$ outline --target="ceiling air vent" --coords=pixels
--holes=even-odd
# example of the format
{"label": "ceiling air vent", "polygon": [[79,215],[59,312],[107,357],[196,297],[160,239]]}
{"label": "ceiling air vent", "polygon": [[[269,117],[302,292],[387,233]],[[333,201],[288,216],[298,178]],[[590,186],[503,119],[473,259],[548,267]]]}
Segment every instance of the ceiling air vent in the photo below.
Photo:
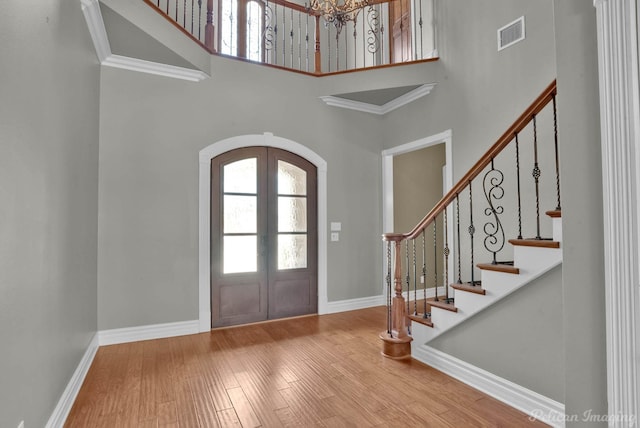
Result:
{"label": "ceiling air vent", "polygon": [[524,15],[516,20],[497,30],[498,51],[506,48],[522,40],[524,40],[525,36],[525,24]]}

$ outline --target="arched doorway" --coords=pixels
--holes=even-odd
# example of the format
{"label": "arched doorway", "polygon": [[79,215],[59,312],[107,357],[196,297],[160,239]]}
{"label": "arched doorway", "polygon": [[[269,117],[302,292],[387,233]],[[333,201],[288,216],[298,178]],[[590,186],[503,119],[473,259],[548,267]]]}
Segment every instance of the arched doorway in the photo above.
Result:
{"label": "arched doorway", "polygon": [[226,326],[317,313],[317,214],[316,167],[304,158],[279,148],[261,146],[235,149],[215,157],[211,162],[211,293],[212,327]]}
{"label": "arched doorway", "polygon": [[327,243],[328,239],[327,214],[327,163],[323,158],[309,148],[291,140],[276,136],[270,133],[264,133],[231,137],[212,144],[200,150],[199,155],[199,176],[198,241],[199,275],[198,286],[199,324],[198,331],[203,332],[209,331],[212,325],[211,302],[211,234],[210,230],[211,218],[210,212],[211,204],[211,159],[221,154],[237,148],[257,146],[277,147],[294,153],[308,160],[316,166],[317,172],[317,190],[318,252],[317,256],[318,270],[318,314],[329,313],[327,290]]}

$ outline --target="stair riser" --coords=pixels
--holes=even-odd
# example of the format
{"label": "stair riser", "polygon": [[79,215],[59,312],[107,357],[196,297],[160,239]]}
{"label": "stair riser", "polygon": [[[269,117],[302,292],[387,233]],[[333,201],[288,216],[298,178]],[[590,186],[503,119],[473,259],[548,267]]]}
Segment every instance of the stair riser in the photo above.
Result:
{"label": "stair riser", "polygon": [[562,249],[553,249],[536,247],[518,246],[514,246],[514,265],[520,269],[520,275],[525,275],[542,270],[546,270],[550,266],[555,265],[562,260]]}
{"label": "stair riser", "polygon": [[562,242],[562,218],[554,218],[552,219],[553,229],[553,240],[555,241]]}

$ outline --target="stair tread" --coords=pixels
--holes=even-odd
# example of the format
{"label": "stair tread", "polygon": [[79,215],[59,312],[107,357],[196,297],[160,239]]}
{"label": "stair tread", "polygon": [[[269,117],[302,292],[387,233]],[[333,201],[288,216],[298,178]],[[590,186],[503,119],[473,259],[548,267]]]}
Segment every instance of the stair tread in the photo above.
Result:
{"label": "stair tread", "polygon": [[560,248],[560,241],[554,241],[550,239],[540,239],[532,238],[530,239],[510,239],[509,241],[512,245],[519,246],[541,247],[544,248]]}
{"label": "stair tread", "polygon": [[435,307],[446,310],[454,312],[458,312],[458,308],[455,307],[453,303],[446,303],[444,298],[439,299],[441,300],[436,301],[431,298],[427,300],[427,304],[431,306],[431,307]]}
{"label": "stair tread", "polygon": [[419,314],[415,315],[409,315],[408,318],[415,322],[428,326],[433,328],[433,324],[430,316],[424,317],[424,314],[417,313]]}
{"label": "stair tread", "polygon": [[501,263],[495,263],[497,264],[489,263],[482,263],[477,265],[477,267],[482,270],[487,270],[507,273],[514,274],[520,274],[519,269],[511,264]]}
{"label": "stair tread", "polygon": [[546,212],[546,215],[552,218],[561,218],[561,210],[551,210]]}
{"label": "stair tread", "polygon": [[486,294],[486,290],[482,288],[481,289],[480,282],[476,280],[475,285],[473,285],[469,282],[463,283],[454,283],[450,285],[452,288],[477,294],[485,295]]}

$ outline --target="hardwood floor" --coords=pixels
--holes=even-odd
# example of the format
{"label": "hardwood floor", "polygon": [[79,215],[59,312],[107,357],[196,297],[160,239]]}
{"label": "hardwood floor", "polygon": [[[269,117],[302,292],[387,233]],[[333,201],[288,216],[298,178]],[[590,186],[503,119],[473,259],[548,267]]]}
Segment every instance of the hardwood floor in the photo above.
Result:
{"label": "hardwood floor", "polygon": [[100,347],[65,425],[69,427],[355,427],[473,427],[489,427],[546,426],[438,371],[413,360],[395,361],[381,357],[379,332],[384,330],[385,308],[380,307],[337,314],[305,317],[217,330],[202,334]]}

